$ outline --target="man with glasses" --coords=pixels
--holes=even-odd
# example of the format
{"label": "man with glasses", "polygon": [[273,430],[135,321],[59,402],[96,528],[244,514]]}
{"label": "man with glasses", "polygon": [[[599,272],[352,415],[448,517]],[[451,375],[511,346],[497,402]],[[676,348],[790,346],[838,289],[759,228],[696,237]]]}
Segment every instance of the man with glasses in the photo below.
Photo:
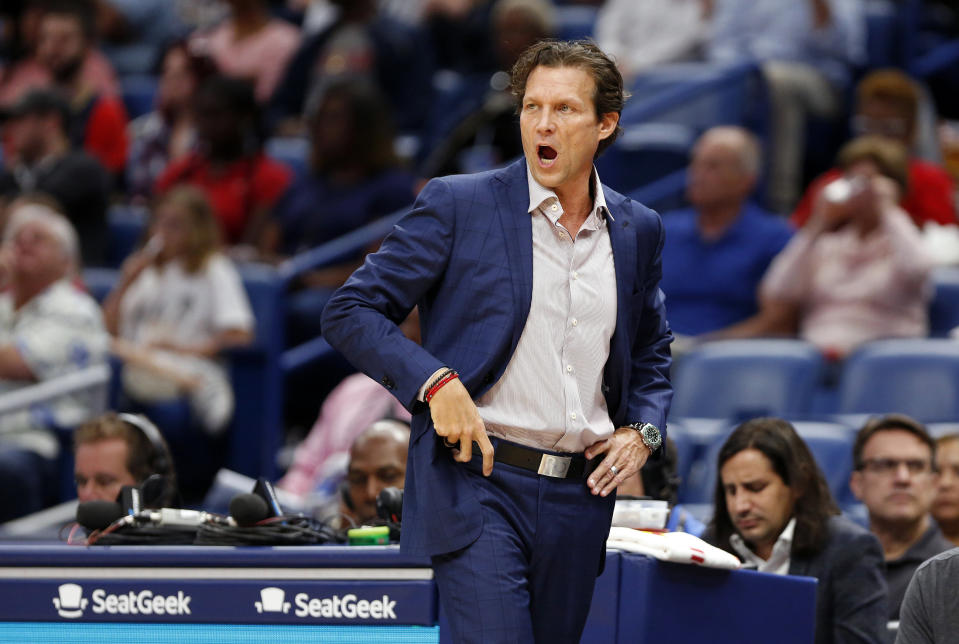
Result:
{"label": "man with glasses", "polygon": [[938,475],[935,466],[935,443],[921,424],[906,415],[891,414],[869,420],[858,433],[853,448],[854,470],[850,482],[852,491],[868,510],[870,528],[882,545],[886,562],[886,579],[889,589],[889,618],[898,621],[900,606],[911,577],[922,562],[952,547],[929,515],[935,495]]}

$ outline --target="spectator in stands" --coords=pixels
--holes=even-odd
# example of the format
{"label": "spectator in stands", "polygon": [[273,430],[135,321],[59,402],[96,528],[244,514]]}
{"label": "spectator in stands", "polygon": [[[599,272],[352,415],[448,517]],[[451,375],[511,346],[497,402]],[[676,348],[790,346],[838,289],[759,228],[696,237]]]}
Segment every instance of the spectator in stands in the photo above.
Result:
{"label": "spectator in stands", "polygon": [[364,77],[381,88],[390,101],[397,127],[402,131],[414,131],[423,124],[430,104],[433,70],[432,56],[425,35],[417,28],[397,22],[378,14],[375,0],[331,0],[339,11],[336,21],[327,28],[304,40],[287,68],[270,102],[270,120],[281,131],[299,131],[301,116],[309,112],[309,102],[320,96],[324,85],[337,77]]}
{"label": "spectator in stands", "polygon": [[[328,86],[308,120],[311,145],[310,173],[296,179],[274,208],[272,221],[276,242],[273,250],[283,255],[291,255],[327,242],[412,203],[414,199],[414,176],[401,168],[393,148],[394,131],[389,106],[377,88],[364,80],[339,79]],[[351,263],[349,269],[324,286],[338,287],[358,264]]]}
{"label": "spectator in stands", "polygon": [[756,418],[740,425],[729,435],[719,452],[713,517],[704,539],[736,555],[747,564],[765,572],[817,577],[815,644],[856,641],[883,642],[887,610],[882,551],[876,537],[840,514],[824,478],[807,446],[788,422],[774,418]]}
{"label": "spectator in stands", "polygon": [[934,644],[952,641],[959,630],[959,593],[955,592],[956,579],[959,578],[959,549],[952,549],[937,556],[920,565],[908,587],[902,606],[900,622],[896,639],[896,644]]}
{"label": "spectator in stands", "polygon": [[144,416],[109,412],[83,424],[74,432],[75,478],[78,499],[81,503],[95,500],[115,501],[124,486],[139,486],[144,507],[177,507],[176,477],[171,453],[158,428]]}
{"label": "spectator in stands", "polygon": [[[31,89],[50,86],[56,77],[52,70],[63,57],[59,52],[87,45],[79,74],[84,85],[103,95],[120,95],[118,78],[107,58],[94,47],[90,46],[89,37],[95,34],[93,6],[86,0],[25,0],[17,25],[20,58],[0,78],[0,105],[10,105]],[[73,25],[62,19],[71,8],[68,4],[77,9],[76,15],[82,20],[82,32],[78,35]],[[47,11],[54,13],[55,17],[47,27],[45,50],[40,53],[41,29]]]}
{"label": "spectator in stands", "polygon": [[[301,497],[313,492],[341,468],[345,459],[344,455],[349,449],[358,431],[380,419],[393,418],[409,423],[410,414],[396,398],[378,382],[361,373],[355,373],[345,378],[325,399],[318,418],[307,436],[296,448],[292,464],[277,486]],[[420,339],[419,314],[415,308],[400,327],[405,336],[418,343]]]}
{"label": "spectator in stands", "polygon": [[[912,154],[916,139],[921,99],[921,92],[916,83],[899,69],[881,69],[869,73],[858,84],[856,90],[856,112],[852,120],[853,128],[857,135],[874,135],[886,137],[901,143],[911,152],[908,162],[908,188],[899,203],[920,229],[927,222],[953,225],[958,224],[954,199],[955,185],[946,171],[937,164],[918,158]],[[838,168],[826,172],[811,183],[792,215],[792,222],[798,227],[806,224],[823,189],[842,174]]]}
{"label": "spectator in stands", "polygon": [[884,553],[889,600],[889,620],[898,620],[900,607],[910,579],[918,566],[928,558],[953,547],[943,536],[930,514],[938,480],[935,455],[935,443],[921,424],[906,415],[892,414],[869,420],[858,432],[853,448],[854,471],[850,480],[850,486],[857,499],[863,502],[868,511],[870,531],[878,537]]}
{"label": "spectator in stands", "polygon": [[98,79],[86,71],[93,65],[95,31],[93,5],[86,0],[44,0],[42,16],[40,20],[35,56],[23,64],[43,72],[6,90],[0,98],[0,103],[8,104],[31,89],[49,87],[60,91],[69,101],[71,117],[67,132],[72,146],[84,149],[103,164],[111,172],[118,173],[122,171],[126,160],[127,148],[126,130],[127,118],[125,109],[116,87],[112,71],[105,62],[100,73],[106,78]]}
{"label": "spectator in stands", "polygon": [[596,39],[600,47],[614,57],[625,79],[630,82],[638,75],[661,64],[690,60],[701,60],[703,54],[701,50],[707,36],[713,7],[713,0],[661,0],[637,2],[633,0],[608,0],[599,7],[595,31]]}
{"label": "spectator in stands", "polygon": [[[487,76],[495,70],[497,62],[493,44],[491,15],[495,0],[423,0],[420,21],[429,33],[429,37],[435,56],[438,69],[451,70],[461,74],[482,74]],[[386,3],[380,0],[381,6]]]}
{"label": "spectator in stands", "polygon": [[955,545],[959,546],[959,434],[951,434],[936,439],[936,468],[939,474],[939,482],[932,508],[932,514],[939,526],[944,536]]}
{"label": "spectator in stands", "polygon": [[830,358],[841,358],[863,342],[886,337],[924,337],[927,332],[927,308],[931,262],[923,249],[919,233],[897,204],[899,195],[907,187],[905,150],[896,143],[876,137],[861,137],[843,147],[838,160],[845,180],[819,199],[812,221],[797,233],[773,262],[759,287],[760,312],[754,317],[715,333],[714,337],[750,337],[779,334],[798,335],[821,348]]}
{"label": "spectator in stands", "polygon": [[198,142],[198,149],[181,159],[172,162],[156,181],[155,192],[162,194],[177,184],[186,183],[199,187],[208,195],[225,242],[231,245],[243,244],[261,248],[271,209],[290,183],[292,173],[285,166],[266,157],[262,149],[262,128],[252,88],[247,81],[214,75],[200,87],[195,100],[195,113]]}
{"label": "spectator in stands", "polygon": [[197,52],[184,41],[178,41],[168,48],[161,61],[157,91],[155,110],[132,121],[129,126],[130,148],[126,174],[128,194],[135,198],[146,198],[150,196],[157,178],[168,165],[196,151],[196,127],[194,111],[194,103],[198,87],[215,72],[215,65],[210,58]]}
{"label": "spectator in stands", "polygon": [[687,196],[692,208],[665,214],[663,218],[665,233],[662,288],[668,300],[670,325],[674,332],[686,335],[697,335],[714,331],[748,318],[757,312],[756,289],[769,264],[789,241],[792,231],[783,219],[749,202],[761,169],[759,141],[745,129],[732,126],[719,126],[709,130],[696,142],[688,171]]}
{"label": "spectator in stands", "polygon": [[374,422],[356,438],[350,450],[350,458],[343,483],[340,489],[339,513],[358,526],[369,523],[377,518],[376,499],[380,492],[387,487],[404,488],[410,428],[408,424],[397,420],[387,419]]}
{"label": "spectator in stands", "polygon": [[[479,73],[463,83],[466,87],[455,109],[446,114],[441,114],[431,126],[423,144],[428,154],[420,166],[419,175],[426,178],[437,176],[486,170],[502,165],[522,154],[521,141],[515,99],[509,91],[509,71],[523,51],[540,40],[556,36],[556,12],[549,0],[497,0],[493,5],[491,17],[493,46],[499,69],[492,74]],[[461,111],[459,105],[470,106]]]}
{"label": "spectator in stands", "polygon": [[184,36],[187,28],[181,21],[178,13],[171,5],[171,0],[95,0],[97,12],[97,30],[102,49],[116,71],[122,76],[127,75],[150,74],[167,43]]}
{"label": "spectator in stands", "polygon": [[769,89],[772,120],[771,126],[770,197],[775,211],[788,212],[794,207],[801,189],[807,115],[836,120],[844,111],[844,96],[854,67],[863,61],[865,52],[865,25],[861,0],[800,0],[784,3],[779,0],[716,0],[713,16],[713,23],[706,49],[708,60],[719,63],[754,61],[760,63]]}
{"label": "spectator in stands", "polygon": [[298,48],[300,41],[299,29],[286,21],[271,16],[268,0],[226,0],[232,12],[229,17],[206,34],[197,34],[195,44],[206,48],[223,75],[249,80],[254,84],[256,100],[262,104],[267,102],[272,95],[289,61]]}
{"label": "spectator in stands", "polygon": [[136,401],[147,403],[173,399],[184,393],[188,394],[191,410],[203,429],[212,434],[221,431],[232,416],[232,388],[221,358],[225,350],[250,343],[253,338],[253,316],[240,276],[231,261],[219,251],[217,226],[207,199],[198,188],[182,186],[168,192],[158,201],[149,230],[149,242],[124,262],[119,283],[104,301],[104,317],[108,329],[115,337],[114,350],[126,363],[122,380],[125,393]]}
{"label": "spectator in stands", "polygon": [[[100,310],[94,300],[71,284],[78,267],[78,244],[76,232],[64,216],[43,205],[26,203],[12,213],[4,233],[0,259],[0,280],[6,285],[0,297],[0,392],[10,392],[106,362],[108,341]],[[57,427],[71,427],[90,415],[96,404],[95,396],[82,392],[57,397],[34,408],[4,415],[0,420],[0,486],[4,491],[0,498],[0,522],[44,508],[51,480],[55,480],[55,459],[59,450],[58,441],[52,430]]]}
{"label": "spectator in stands", "polygon": [[663,457],[646,463],[637,474],[627,480],[617,488],[617,499],[646,498],[668,501],[670,512],[665,530],[684,532],[698,536],[702,536],[706,526],[691,514],[681,505],[677,505],[678,491],[681,482],[677,471],[678,451],[673,440],[667,437],[664,447]]}
{"label": "spectator in stands", "polygon": [[69,110],[67,103],[53,90],[33,90],[24,96],[10,111],[7,129],[14,154],[0,174],[0,196],[8,200],[25,193],[42,192],[54,197],[79,233],[83,262],[89,265],[101,265],[105,260],[107,224],[106,217],[111,179],[100,163],[83,151],[71,148],[67,133]]}

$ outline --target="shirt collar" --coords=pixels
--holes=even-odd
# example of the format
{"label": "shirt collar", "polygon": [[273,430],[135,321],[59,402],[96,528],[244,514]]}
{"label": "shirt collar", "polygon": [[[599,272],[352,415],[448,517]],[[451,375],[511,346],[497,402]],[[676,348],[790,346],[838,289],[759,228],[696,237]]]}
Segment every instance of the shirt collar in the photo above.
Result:
{"label": "shirt collar", "polygon": [[[745,561],[752,563],[758,563],[764,561],[749,547],[738,533],[733,533],[730,537],[730,544]],[[793,539],[796,521],[794,516],[790,520],[777,539],[772,550],[782,550],[784,547],[786,552],[791,552],[791,547]]]}
{"label": "shirt collar", "polygon": [[[539,184],[533,176],[527,163],[527,174],[529,197],[528,213],[532,213],[541,208],[544,213],[555,225],[561,213],[557,208],[556,212],[544,207],[551,202],[559,204],[558,198],[554,191]],[[610,220],[615,221],[607,206],[601,182],[599,181],[598,174],[594,166],[591,175],[591,180],[594,186],[594,202],[592,211],[587,221],[587,226],[594,222],[592,227],[599,228],[604,221],[601,215],[605,214]]]}

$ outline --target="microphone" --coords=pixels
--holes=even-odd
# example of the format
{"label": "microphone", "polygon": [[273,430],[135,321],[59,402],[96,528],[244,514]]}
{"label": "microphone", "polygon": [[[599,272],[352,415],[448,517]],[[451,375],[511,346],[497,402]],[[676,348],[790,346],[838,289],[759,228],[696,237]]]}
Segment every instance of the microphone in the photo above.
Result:
{"label": "microphone", "polygon": [[140,488],[136,486],[123,485],[116,499],[120,506],[124,514],[135,515],[139,513],[143,508],[142,496]]}
{"label": "microphone", "polygon": [[376,499],[376,513],[379,518],[392,523],[397,524],[401,524],[403,497],[403,490],[392,486],[382,489]]}
{"label": "microphone", "polygon": [[267,518],[273,516],[271,513],[266,501],[259,495],[252,493],[244,493],[236,496],[230,501],[229,508],[230,515],[235,521],[238,526],[245,527],[250,527]]}
{"label": "microphone", "polygon": [[79,524],[88,530],[92,531],[97,530],[102,530],[106,528],[117,520],[123,518],[126,514],[121,506],[118,502],[105,501],[99,500],[78,503],[76,519]]}

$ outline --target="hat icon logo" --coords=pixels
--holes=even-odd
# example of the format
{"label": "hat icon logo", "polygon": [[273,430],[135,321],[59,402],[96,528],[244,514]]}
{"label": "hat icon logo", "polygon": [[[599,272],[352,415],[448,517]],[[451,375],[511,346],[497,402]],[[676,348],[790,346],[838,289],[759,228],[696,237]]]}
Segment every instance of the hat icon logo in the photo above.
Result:
{"label": "hat icon logo", "polygon": [[53,603],[58,613],[61,617],[74,619],[82,616],[84,610],[88,604],[88,600],[82,597],[82,587],[76,584],[69,583],[58,586],[58,597],[53,598]]}
{"label": "hat icon logo", "polygon": [[255,606],[258,613],[272,612],[277,613],[281,612],[286,614],[291,606],[290,602],[285,602],[285,591],[277,587],[267,587],[260,590],[261,601],[255,602]]}

